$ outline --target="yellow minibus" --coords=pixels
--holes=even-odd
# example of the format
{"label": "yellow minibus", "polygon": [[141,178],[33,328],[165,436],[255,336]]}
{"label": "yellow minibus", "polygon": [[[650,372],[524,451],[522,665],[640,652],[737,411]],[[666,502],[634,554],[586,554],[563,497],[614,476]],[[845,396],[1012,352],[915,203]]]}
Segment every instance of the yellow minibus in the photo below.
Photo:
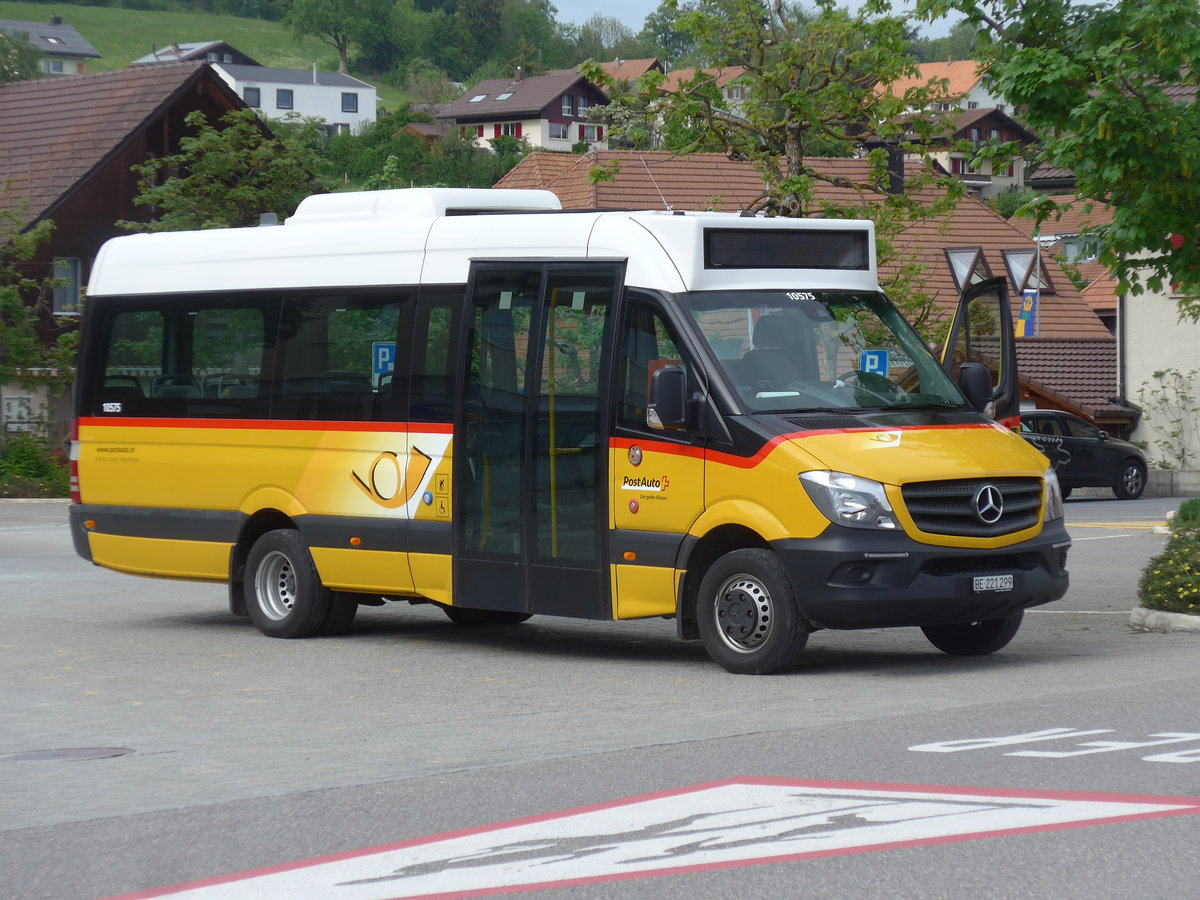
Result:
{"label": "yellow minibus", "polygon": [[986,282],[967,290],[939,360],[879,290],[872,223],[669,211],[564,211],[543,191],[415,189],[312,196],[281,226],[130,235],[104,244],[91,273],[79,361],[70,522],[77,553],[97,565],[134,575],[228,583],[230,609],[271,637],[292,638],[344,632],[361,604],[433,603],[458,625],[513,625],[535,614],[599,619],[674,618],[681,639],[701,639],[713,660],[733,673],[768,673],[791,667],[813,630],[913,626],[947,654],[985,654],[1009,643],[1028,608],[1064,595],[1068,545],[1058,484],[1044,457],[1004,426],[1016,400],[1011,311],[1002,282]]}

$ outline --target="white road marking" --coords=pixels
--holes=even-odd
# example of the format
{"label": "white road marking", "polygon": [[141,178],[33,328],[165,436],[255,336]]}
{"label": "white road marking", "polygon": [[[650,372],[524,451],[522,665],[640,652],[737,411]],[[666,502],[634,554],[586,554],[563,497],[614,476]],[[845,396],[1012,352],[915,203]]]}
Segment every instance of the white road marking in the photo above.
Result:
{"label": "white road marking", "polygon": [[692,787],[447,834],[128,895],[124,898],[176,897],[191,900],[368,900],[495,895],[521,889],[541,889],[866,852],[1102,823],[1200,812],[1200,799],[886,784],[746,778]]}

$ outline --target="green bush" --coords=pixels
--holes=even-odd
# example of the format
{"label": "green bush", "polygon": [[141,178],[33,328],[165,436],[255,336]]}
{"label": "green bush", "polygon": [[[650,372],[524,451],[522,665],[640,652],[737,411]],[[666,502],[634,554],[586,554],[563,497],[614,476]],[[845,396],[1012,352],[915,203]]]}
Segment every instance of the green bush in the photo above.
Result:
{"label": "green bush", "polygon": [[1200,498],[1193,498],[1183,502],[1172,519],[1172,528],[1186,527],[1191,528],[1200,528]]}
{"label": "green bush", "polygon": [[1200,499],[1184,503],[1172,521],[1172,533],[1162,553],[1150,560],[1139,579],[1138,594],[1141,605],[1148,608],[1181,613],[1200,615]]}
{"label": "green bush", "polygon": [[69,476],[67,468],[62,460],[53,456],[45,444],[32,435],[21,433],[13,433],[5,436],[0,451],[0,498],[32,498],[65,497],[69,495]]}

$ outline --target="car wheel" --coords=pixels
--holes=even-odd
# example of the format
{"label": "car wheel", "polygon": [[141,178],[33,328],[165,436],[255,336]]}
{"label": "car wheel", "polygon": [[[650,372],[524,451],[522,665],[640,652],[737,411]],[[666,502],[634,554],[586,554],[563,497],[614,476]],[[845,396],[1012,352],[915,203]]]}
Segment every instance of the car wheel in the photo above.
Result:
{"label": "car wheel", "polygon": [[1145,488],[1146,480],[1146,468],[1140,460],[1129,459],[1122,464],[1118,479],[1112,486],[1117,499],[1124,500],[1136,499],[1141,496]]}
{"label": "car wheel", "polygon": [[738,674],[768,674],[794,665],[805,645],[810,629],[800,613],[790,580],[777,556],[769,550],[755,548],[732,551],[719,558],[706,573],[700,585],[697,613],[700,634],[709,656],[728,671]]}
{"label": "car wheel", "polygon": [[331,615],[332,593],[321,583],[310,553],[296,530],[282,529],[263,534],[252,547],[246,561],[245,592],[247,610],[252,621],[263,634],[279,638],[301,638],[319,633]]}
{"label": "car wheel", "polygon": [[1069,498],[1073,489],[1069,487],[1060,487],[1060,491],[1062,499],[1065,500]]}
{"label": "car wheel", "polygon": [[926,637],[936,648],[950,655],[963,656],[988,655],[1006,646],[1016,634],[1022,622],[1023,612],[1019,611],[1005,618],[950,625],[922,626],[922,630]]}
{"label": "car wheel", "polygon": [[331,598],[329,611],[323,623],[316,633],[323,635],[339,635],[345,633],[354,621],[359,605],[357,595],[345,592],[334,592]]}

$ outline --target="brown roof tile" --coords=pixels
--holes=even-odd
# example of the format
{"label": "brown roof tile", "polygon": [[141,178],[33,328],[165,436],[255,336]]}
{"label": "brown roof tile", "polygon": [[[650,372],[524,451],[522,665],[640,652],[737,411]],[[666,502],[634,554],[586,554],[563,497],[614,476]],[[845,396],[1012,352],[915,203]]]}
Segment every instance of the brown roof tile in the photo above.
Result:
{"label": "brown roof tile", "polygon": [[1077,411],[1089,418],[1100,416],[1130,414],[1131,408],[1111,400],[1117,396],[1117,351],[1115,338],[1079,339],[1030,338],[1017,341],[1018,367],[1023,383],[1052,402]]}
{"label": "brown roof tile", "polygon": [[668,73],[661,86],[662,90],[677,92],[682,84],[694,80],[698,74],[705,74],[713,76],[715,82],[718,87],[723,87],[730,81],[740,77],[745,74],[746,68],[742,66],[730,66],[722,68],[710,68],[700,69],[694,68],[678,69]]}
{"label": "brown roof tile", "polygon": [[652,69],[663,69],[658,58],[649,58],[626,60],[617,59],[610,62],[601,63],[601,67],[606,74],[618,82],[632,83]]}
{"label": "brown roof tile", "polygon": [[[541,175],[536,171],[548,154],[532,153],[495,186],[500,187],[544,188],[555,192],[565,208],[632,209],[664,209],[738,211],[749,207],[763,191],[763,180],[750,164],[734,162],[719,154],[677,155],[660,151],[611,151],[586,154],[574,165]],[[903,255],[879,271],[885,285],[908,262],[917,262],[924,271],[926,287],[944,313],[956,307],[959,290],[945,255],[945,248],[981,246],[992,276],[1007,275],[1003,251],[1031,248],[1031,240],[975,197],[965,198],[951,216],[915,222],[895,240]],[[1044,337],[1112,339],[1106,329],[1055,261],[1043,254],[1043,264],[1056,292],[1043,294],[1040,304],[1039,335]],[[808,161],[825,172],[863,181],[869,168],[866,160],[823,158]],[[855,190],[818,183],[818,194],[825,200],[849,205],[863,202]],[[616,162],[620,166],[614,180],[587,184],[587,176],[593,166],[604,166]],[[1019,308],[1020,299],[1013,290],[1014,311]]]}
{"label": "brown roof tile", "polygon": [[944,96],[947,100],[960,98],[968,93],[980,79],[979,63],[972,60],[921,63],[918,67],[919,75],[898,80],[888,85],[879,85],[880,90],[885,89],[894,96],[902,97],[907,90],[926,86],[935,80],[945,79],[947,83]]}
{"label": "brown roof tile", "polygon": [[[136,67],[89,75],[39,79],[0,85],[0,182],[9,181],[11,190],[0,192],[0,208],[17,209],[22,200],[30,202],[21,224],[29,225],[115,151],[174,98],[203,76],[219,82],[204,63],[182,62]],[[230,105],[242,105],[235,97]]]}
{"label": "brown roof tile", "polygon": [[[456,100],[444,105],[437,115],[437,119],[451,119],[459,121],[515,119],[539,113],[565,92],[582,90],[588,92],[593,103],[607,103],[607,97],[575,69],[549,71],[539,76],[524,76],[519,79],[496,79],[479,82]],[[496,99],[507,94],[504,100]],[[483,98],[473,102],[474,97]]]}

